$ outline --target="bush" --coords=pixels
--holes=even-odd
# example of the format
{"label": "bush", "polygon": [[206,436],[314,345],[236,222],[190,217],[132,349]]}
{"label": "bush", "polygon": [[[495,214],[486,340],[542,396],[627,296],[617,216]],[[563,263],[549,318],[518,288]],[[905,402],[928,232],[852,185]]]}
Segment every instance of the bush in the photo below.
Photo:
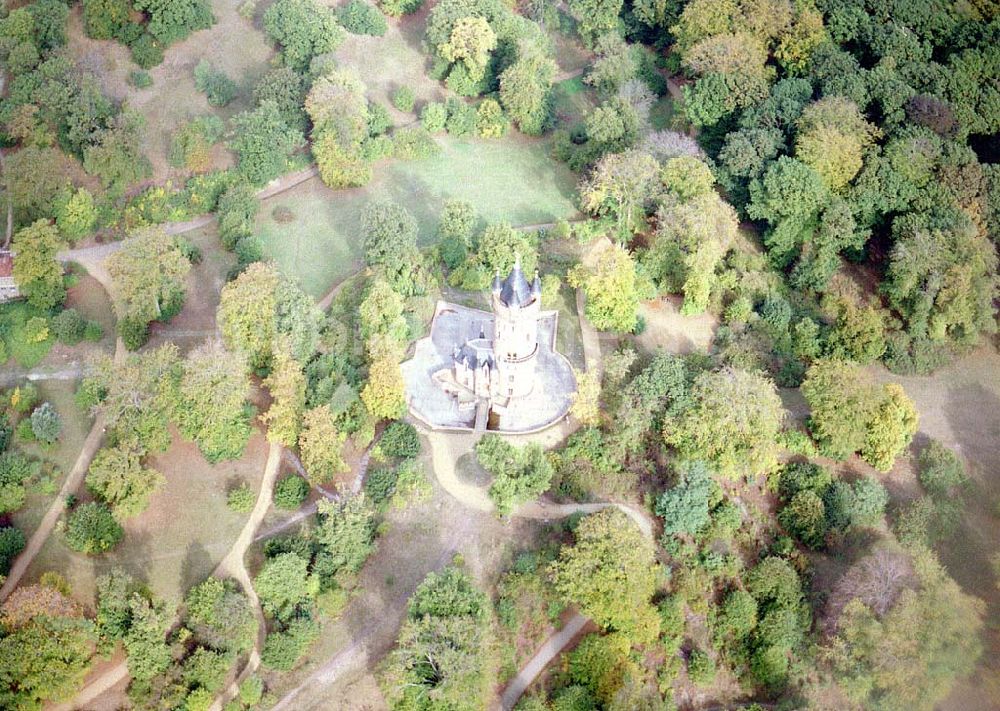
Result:
{"label": "bush", "polygon": [[237,487],[229,491],[227,498],[227,506],[232,510],[236,512],[245,514],[250,512],[255,506],[257,496],[251,487],[244,482]]}
{"label": "bush", "polygon": [[438,102],[430,102],[425,105],[422,110],[420,116],[421,123],[425,130],[431,133],[436,133],[444,130],[448,116],[448,112],[445,104]]}
{"label": "bush", "polygon": [[14,527],[0,527],[0,576],[6,575],[9,571],[10,565],[15,557],[23,550],[26,542],[23,532]]}
{"label": "bush", "polygon": [[378,0],[378,5],[387,16],[398,17],[402,15],[414,13],[422,7],[424,0]]}
{"label": "bush", "polygon": [[15,435],[17,440],[21,442],[27,443],[35,441],[35,436],[31,424],[30,418],[20,420],[15,429]]}
{"label": "bush", "polygon": [[692,683],[699,686],[707,686],[713,683],[716,675],[716,667],[714,661],[703,651],[696,649],[691,651],[688,661],[688,676]]}
{"label": "bush", "polygon": [[87,321],[84,331],[84,340],[95,343],[100,341],[104,336],[103,328],[97,321]]}
{"label": "bush", "polygon": [[30,419],[32,432],[36,439],[45,443],[52,443],[57,439],[61,431],[62,425],[60,416],[50,402],[45,402],[33,412]]}
{"label": "bush", "polygon": [[421,448],[419,436],[414,426],[406,422],[397,421],[390,424],[385,430],[378,444],[381,453],[389,457],[412,458],[419,455]]}
{"label": "bush", "polygon": [[506,134],[509,128],[509,122],[498,102],[492,99],[486,99],[479,104],[476,114],[476,131],[479,136],[485,138],[501,138]]}
{"label": "bush", "polygon": [[194,79],[197,90],[205,94],[210,105],[218,107],[223,107],[233,100],[238,92],[238,85],[224,73],[213,68],[207,59],[202,58],[194,69]]}
{"label": "bush", "polygon": [[346,5],[342,6],[338,12],[340,22],[348,32],[361,35],[383,36],[387,29],[387,23],[383,14],[376,8],[361,0],[351,0]]}
{"label": "bush", "polygon": [[292,621],[284,631],[271,633],[267,637],[261,656],[261,662],[266,667],[282,671],[286,671],[292,669],[305,652],[309,646],[319,635],[318,625],[312,620],[300,618]]}
{"label": "bush", "polygon": [[36,316],[30,318],[25,322],[22,333],[27,342],[34,344],[43,342],[49,339],[50,335],[49,333],[48,322],[45,318]]}
{"label": "bush", "polygon": [[394,91],[391,98],[393,104],[398,110],[409,113],[413,110],[415,102],[415,96],[413,90],[407,86],[401,86]]}
{"label": "bush", "polygon": [[388,111],[382,104],[376,103],[369,103],[368,108],[367,128],[369,137],[381,136],[386,133],[392,125],[392,119]]}
{"label": "bush", "polygon": [[292,475],[282,479],[276,484],[274,492],[274,502],[277,508],[288,510],[297,510],[308,495],[309,491],[309,485],[307,481],[298,475]]}
{"label": "bush", "polygon": [[70,514],[66,526],[65,534],[67,543],[73,550],[87,554],[98,554],[111,549],[120,541],[124,534],[123,530],[106,504],[99,502],[91,502],[79,506]]}
{"label": "bush", "polygon": [[396,131],[393,136],[393,150],[395,155],[402,159],[417,159],[429,157],[437,153],[439,149],[436,143],[429,133],[422,127],[408,127]]}
{"label": "bush", "polygon": [[129,82],[134,88],[143,89],[151,87],[153,84],[153,80],[150,74],[144,70],[131,71],[129,75]]}
{"label": "bush", "polygon": [[51,323],[53,335],[61,342],[70,346],[78,344],[84,337],[87,321],[74,309],[70,308],[62,311],[53,318]]}
{"label": "bush", "polygon": [[446,129],[449,134],[457,137],[472,135],[476,129],[477,112],[474,107],[455,97],[449,97],[445,104],[447,111]]}
{"label": "bush", "polygon": [[263,696],[263,681],[259,676],[253,675],[244,680],[239,687],[239,700],[244,706],[251,707],[255,706],[260,703]]}
{"label": "bush", "polygon": [[919,480],[924,487],[933,497],[948,497],[956,495],[969,481],[963,463],[955,453],[936,440],[932,440],[921,452],[919,456]]}
{"label": "bush", "polygon": [[381,509],[391,498],[395,492],[397,477],[397,471],[391,467],[377,467],[369,470],[366,475],[364,483],[364,492],[368,499],[377,507]]}
{"label": "bush", "polygon": [[135,40],[131,45],[131,52],[133,61],[144,70],[149,69],[161,63],[164,58],[164,53],[163,48],[151,34],[144,33]]}

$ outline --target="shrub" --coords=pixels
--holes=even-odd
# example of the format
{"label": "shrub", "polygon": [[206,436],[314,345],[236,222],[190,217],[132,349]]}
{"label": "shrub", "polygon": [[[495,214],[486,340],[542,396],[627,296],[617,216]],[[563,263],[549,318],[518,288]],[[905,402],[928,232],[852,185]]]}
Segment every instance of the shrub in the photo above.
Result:
{"label": "shrub", "polygon": [[43,317],[31,317],[25,322],[22,333],[28,343],[40,343],[47,340],[50,335],[47,320]]}
{"label": "shrub", "polygon": [[23,549],[25,545],[25,537],[22,531],[14,527],[0,527],[0,576],[5,575],[9,572],[10,565],[13,560]]}
{"label": "shrub", "polygon": [[305,652],[309,646],[319,636],[319,627],[313,620],[303,618],[299,618],[292,621],[284,631],[271,633],[267,637],[261,656],[261,662],[266,667],[282,671],[286,671],[292,669]]}
{"label": "shrub", "polygon": [[460,137],[470,135],[475,132],[477,115],[474,107],[455,97],[449,97],[445,105],[447,110],[448,116],[446,123],[446,129],[449,134]]}
{"label": "shrub", "polygon": [[194,77],[196,89],[205,94],[210,105],[218,107],[225,106],[235,98],[238,92],[238,85],[223,72],[212,67],[208,60],[203,58],[196,66],[194,70]]}
{"label": "shrub", "polygon": [[104,334],[102,325],[95,321],[87,321],[84,331],[84,339],[90,342],[98,342],[102,339]]}
{"label": "shrub", "polygon": [[388,28],[384,15],[376,8],[362,0],[351,0],[346,5],[342,6],[338,12],[340,22],[348,32],[361,35],[383,36]]}
{"label": "shrub", "polygon": [[376,103],[369,103],[368,107],[367,128],[369,137],[382,136],[392,125],[392,120],[388,111],[382,104]]}
{"label": "shrub", "polygon": [[274,492],[274,502],[276,507],[287,510],[297,510],[308,495],[309,489],[309,485],[307,481],[301,477],[296,475],[292,475],[282,479],[276,484]]}
{"label": "shrub", "polygon": [[31,424],[30,418],[20,420],[15,429],[15,435],[18,440],[26,443],[35,441],[35,436]]}
{"label": "shrub", "polygon": [[707,686],[713,683],[716,673],[716,667],[714,661],[703,651],[696,649],[691,651],[688,661],[688,676],[692,683],[699,686]]}
{"label": "shrub", "polygon": [[60,416],[50,402],[45,402],[33,412],[30,419],[32,432],[37,440],[47,443],[52,443],[57,439],[61,431],[62,425]]}
{"label": "shrub", "polygon": [[70,346],[78,344],[83,339],[87,323],[85,319],[74,309],[70,308],[62,311],[52,319],[52,332],[59,341]]}
{"label": "shrub", "polygon": [[137,65],[143,69],[149,69],[161,63],[164,58],[164,53],[162,45],[150,34],[144,33],[137,38],[131,45],[131,52],[133,60]]}
{"label": "shrub", "polygon": [[422,7],[424,0],[378,0],[378,5],[387,16],[398,17],[402,15],[414,13]]}
{"label": "shrub", "polygon": [[422,110],[420,116],[421,123],[424,129],[431,133],[439,132],[444,130],[448,116],[448,112],[445,104],[438,102],[430,102],[425,105]]}
{"label": "shrub", "polygon": [[395,155],[402,159],[417,159],[429,157],[437,153],[439,149],[436,143],[429,133],[422,127],[408,127],[396,131],[393,136],[393,150]]}
{"label": "shrub", "polygon": [[244,482],[237,487],[229,491],[227,498],[227,506],[232,510],[238,513],[248,513],[254,508],[256,501],[256,494],[251,487]]}
{"label": "shrub", "polygon": [[153,80],[150,74],[144,70],[136,70],[129,73],[129,82],[134,88],[143,89],[151,87],[153,84]]}
{"label": "shrub", "polygon": [[963,463],[955,453],[936,440],[932,440],[921,452],[919,456],[919,478],[923,486],[932,496],[939,497],[953,496],[969,481]]}
{"label": "shrub", "polygon": [[414,426],[406,422],[397,421],[390,424],[385,430],[378,444],[381,453],[389,457],[412,458],[419,455],[421,448],[419,436]]}
{"label": "shrub", "polygon": [[393,104],[398,110],[409,113],[413,110],[415,102],[415,96],[413,90],[407,86],[401,86],[394,91],[391,98]]}
{"label": "shrub", "polygon": [[485,138],[501,138],[506,134],[509,128],[509,122],[498,102],[492,99],[486,99],[480,103],[476,113],[476,131],[479,136]]}
{"label": "shrub", "polygon": [[98,554],[113,548],[123,537],[123,530],[106,504],[98,502],[93,502],[79,505],[68,517],[65,533],[67,543],[73,550],[87,554]]}
{"label": "shrub", "polygon": [[251,707],[255,706],[260,703],[263,696],[263,681],[259,676],[253,675],[244,680],[239,687],[239,700],[244,706]]}

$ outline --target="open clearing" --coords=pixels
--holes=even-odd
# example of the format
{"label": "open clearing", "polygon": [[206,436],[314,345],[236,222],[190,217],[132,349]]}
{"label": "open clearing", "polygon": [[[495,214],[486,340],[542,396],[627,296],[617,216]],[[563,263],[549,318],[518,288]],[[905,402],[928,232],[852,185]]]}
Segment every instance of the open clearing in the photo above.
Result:
{"label": "open clearing", "polygon": [[267,452],[267,442],[258,431],[251,438],[243,458],[213,466],[207,463],[194,445],[176,438],[168,452],[150,457],[149,465],[164,474],[167,483],[152,497],[148,510],[124,524],[125,538],[115,550],[95,558],[76,553],[67,548],[58,532],[49,538],[25,575],[26,582],[37,580],[47,570],[57,570],[70,581],[74,596],[82,603],[90,605],[94,598],[96,577],[118,565],[147,583],[154,595],[178,603],[187,590],[208,576],[229,549],[242,529],[247,515],[234,512],[226,506],[226,491],[244,481],[253,489],[258,488]]}
{"label": "open clearing", "polygon": [[[575,176],[563,165],[550,160],[548,142],[515,137],[499,141],[472,140],[438,137],[441,152],[433,157],[415,161],[394,161],[375,167],[376,177],[364,188],[332,191],[316,177],[264,202],[257,225],[267,253],[286,274],[297,277],[303,289],[315,297],[356,269],[362,257],[359,229],[361,213],[368,202],[375,197],[389,198],[407,207],[418,221],[420,243],[426,245],[432,241],[441,207],[446,199],[462,199],[470,202],[485,221],[506,220],[515,225],[546,223],[578,213],[574,202]],[[274,218],[277,208],[287,208],[294,215],[290,221],[280,222]]]}

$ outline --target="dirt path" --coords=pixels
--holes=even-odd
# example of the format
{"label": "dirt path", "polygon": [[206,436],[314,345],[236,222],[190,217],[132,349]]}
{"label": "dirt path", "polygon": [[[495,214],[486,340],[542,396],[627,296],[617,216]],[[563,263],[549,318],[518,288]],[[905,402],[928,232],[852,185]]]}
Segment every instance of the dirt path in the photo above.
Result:
{"label": "dirt path", "polygon": [[591,620],[576,612],[573,617],[560,629],[548,638],[538,649],[535,654],[521,669],[518,673],[506,686],[501,696],[501,704],[503,711],[511,711],[526,690],[537,677],[548,665],[585,626]]}
{"label": "dirt path", "polygon": [[236,579],[249,599],[258,623],[258,633],[246,664],[233,681],[212,704],[209,711],[220,711],[224,704],[237,696],[240,684],[258,669],[260,662],[260,655],[266,636],[266,622],[256,593],[245,565],[245,553],[254,540],[258,528],[271,504],[274,486],[282,458],[282,445],[272,442],[269,446],[268,456],[256,504],[238,538],[226,556],[219,564],[213,573],[215,577]]}
{"label": "dirt path", "polygon": [[[66,498],[80,488],[90,464],[101,445],[105,434],[105,422],[103,416],[97,416],[84,442],[80,452],[62,487],[29,540],[27,545],[14,561],[9,573],[0,590],[0,601],[5,600],[12,592],[51,534],[64,511]],[[88,270],[102,285],[110,296],[110,277],[100,262],[89,264]],[[121,362],[125,356],[125,348],[122,338],[117,338],[114,358],[116,362]]]}
{"label": "dirt path", "polygon": [[[80,262],[99,263],[122,248],[130,240],[125,239],[117,241],[99,244],[81,248],[61,251],[58,255],[59,260],[65,262],[75,261]],[[256,193],[258,200],[264,200],[288,190],[318,175],[318,167],[311,167],[282,176]],[[187,221],[166,223],[160,225],[168,234],[177,235],[205,227],[217,219],[213,213],[207,213]],[[91,272],[97,279],[97,275]]]}

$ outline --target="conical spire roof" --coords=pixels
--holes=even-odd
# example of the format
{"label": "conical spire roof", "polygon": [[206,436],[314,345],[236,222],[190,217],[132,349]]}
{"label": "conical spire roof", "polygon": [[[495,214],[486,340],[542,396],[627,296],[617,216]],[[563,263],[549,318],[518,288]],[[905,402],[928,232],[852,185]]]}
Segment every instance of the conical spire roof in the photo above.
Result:
{"label": "conical spire roof", "polygon": [[519,253],[515,258],[515,263],[510,273],[502,283],[499,296],[501,303],[509,307],[513,306],[522,307],[530,303],[534,297],[530,286],[523,273]]}

